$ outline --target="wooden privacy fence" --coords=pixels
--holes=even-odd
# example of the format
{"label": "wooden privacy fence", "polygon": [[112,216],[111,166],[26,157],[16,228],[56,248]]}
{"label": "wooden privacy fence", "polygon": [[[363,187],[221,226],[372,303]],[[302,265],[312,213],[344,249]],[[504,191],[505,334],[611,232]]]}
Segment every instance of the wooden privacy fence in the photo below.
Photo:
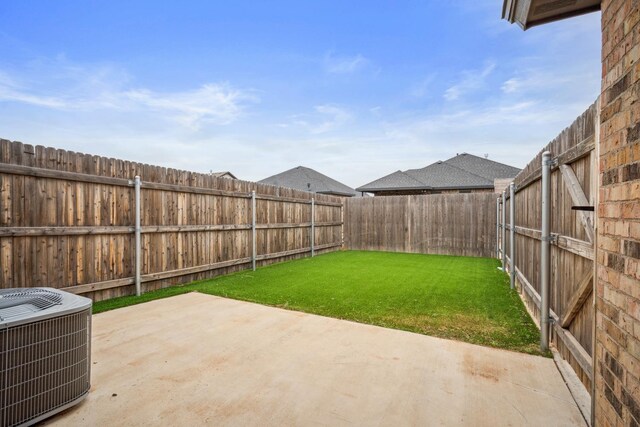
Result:
{"label": "wooden privacy fence", "polygon": [[[596,203],[598,171],[597,143],[599,115],[596,102],[569,127],[543,149],[514,180],[513,199],[508,189],[498,201],[500,225],[498,257],[502,259],[525,303],[536,319],[540,320],[544,276],[542,248],[544,242],[549,242],[549,278],[550,338],[564,359],[568,361],[579,377],[587,390],[591,392],[593,377],[593,344],[594,312],[592,300],[594,269],[594,216],[593,207]],[[542,228],[543,208],[542,204],[543,180],[543,155],[545,151],[551,152],[547,164],[549,170],[549,233]],[[510,215],[513,208],[515,215]]]}
{"label": "wooden privacy fence", "polygon": [[461,194],[392,196],[346,199],[344,209],[344,244],[346,249],[388,251],[487,257],[495,256],[496,216],[495,193],[472,193]]}
{"label": "wooden privacy fence", "polygon": [[[88,295],[97,300],[132,294],[136,283],[136,261],[140,263],[139,279],[145,291],[209,277],[272,262],[338,249],[342,243],[342,203],[339,198],[288,189],[141,164],[137,163],[0,140],[0,284],[1,288],[48,286]],[[136,211],[140,216],[140,256],[136,259]],[[140,176],[140,203],[136,205],[135,176]]]}

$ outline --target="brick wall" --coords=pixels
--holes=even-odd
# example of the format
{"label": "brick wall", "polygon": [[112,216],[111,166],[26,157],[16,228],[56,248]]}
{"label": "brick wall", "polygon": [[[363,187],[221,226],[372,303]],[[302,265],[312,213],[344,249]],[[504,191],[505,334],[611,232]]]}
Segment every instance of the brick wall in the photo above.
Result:
{"label": "brick wall", "polygon": [[596,381],[596,425],[640,426],[640,99],[640,21],[639,0],[602,0],[602,78],[600,152],[601,185],[599,194],[597,252]]}
{"label": "brick wall", "polygon": [[514,178],[496,178],[498,179],[494,179],[494,192],[497,193],[501,193],[506,189],[507,189],[512,181],[514,181]]}

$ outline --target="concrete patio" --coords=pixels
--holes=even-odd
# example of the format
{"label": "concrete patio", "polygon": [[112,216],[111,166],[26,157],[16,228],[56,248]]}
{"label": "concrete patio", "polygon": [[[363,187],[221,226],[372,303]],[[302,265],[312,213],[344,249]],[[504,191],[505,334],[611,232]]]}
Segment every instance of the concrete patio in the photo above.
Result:
{"label": "concrete patio", "polygon": [[100,425],[420,425],[478,425],[585,426],[584,420],[551,359],[543,358],[275,308],[196,293],[192,293],[94,315],[93,320],[92,391],[83,403],[50,419],[46,424],[71,426]]}

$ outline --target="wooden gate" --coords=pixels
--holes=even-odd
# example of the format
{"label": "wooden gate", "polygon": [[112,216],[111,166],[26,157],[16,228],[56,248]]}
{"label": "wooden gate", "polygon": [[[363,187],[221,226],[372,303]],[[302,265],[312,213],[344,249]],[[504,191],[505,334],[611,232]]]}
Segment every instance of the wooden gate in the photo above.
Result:
{"label": "wooden gate", "polygon": [[[551,341],[561,355],[572,367],[589,393],[592,389],[593,369],[594,308],[593,303],[595,228],[595,213],[592,206],[597,206],[598,170],[597,142],[599,131],[597,101],[569,127],[543,149],[515,179],[515,195],[512,201],[507,191],[499,203],[506,219],[501,225],[499,255],[505,263],[505,269],[514,275],[516,285],[533,317],[540,321],[541,289],[541,224],[542,152],[550,151],[553,159],[551,163],[550,219],[551,231],[549,238],[551,245],[550,278],[550,303]],[[515,259],[512,265],[509,233],[513,227],[515,235]],[[511,219],[510,210],[513,201],[515,209],[514,223]]]}

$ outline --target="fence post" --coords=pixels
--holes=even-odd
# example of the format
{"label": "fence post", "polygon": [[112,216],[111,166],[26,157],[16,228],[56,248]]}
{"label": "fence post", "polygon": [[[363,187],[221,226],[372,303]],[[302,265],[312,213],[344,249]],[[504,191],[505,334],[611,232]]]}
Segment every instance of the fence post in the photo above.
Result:
{"label": "fence post", "polygon": [[252,257],[251,255],[252,263],[252,270],[255,271],[256,269],[257,241],[256,243],[256,194],[254,189],[251,193],[251,202],[252,222],[251,226],[252,238]]}
{"label": "fence post", "polygon": [[496,200],[496,259],[500,259],[501,255],[500,254],[500,199],[499,196]]}
{"label": "fence post", "polygon": [[512,182],[509,187],[510,191],[510,257],[510,288],[514,290],[515,284],[515,184]]}
{"label": "fence post", "polygon": [[345,202],[344,199],[341,203],[340,210],[340,215],[341,227],[340,231],[341,235],[341,241],[340,239],[341,245],[341,249],[344,249],[344,223],[345,225],[344,216],[344,208]]}
{"label": "fence post", "polygon": [[314,257],[315,253],[315,248],[314,250],[315,244],[315,200],[313,197],[311,200],[311,229],[310,233],[311,251],[311,257]]}
{"label": "fence post", "polygon": [[135,282],[136,296],[141,296],[141,199],[140,195],[141,191],[141,183],[140,176],[135,176],[134,180],[135,196]]}
{"label": "fence post", "polygon": [[501,231],[502,237],[501,236],[502,245],[502,270],[506,272],[506,188],[502,193],[502,233]]}
{"label": "fence post", "polygon": [[549,293],[550,271],[550,242],[551,238],[550,231],[550,185],[551,165],[552,163],[550,151],[545,151],[542,156],[542,178],[541,201],[542,224],[541,225],[541,262],[540,266],[541,294],[540,322],[541,332],[541,339],[540,346],[542,351],[547,351],[549,347]]}

